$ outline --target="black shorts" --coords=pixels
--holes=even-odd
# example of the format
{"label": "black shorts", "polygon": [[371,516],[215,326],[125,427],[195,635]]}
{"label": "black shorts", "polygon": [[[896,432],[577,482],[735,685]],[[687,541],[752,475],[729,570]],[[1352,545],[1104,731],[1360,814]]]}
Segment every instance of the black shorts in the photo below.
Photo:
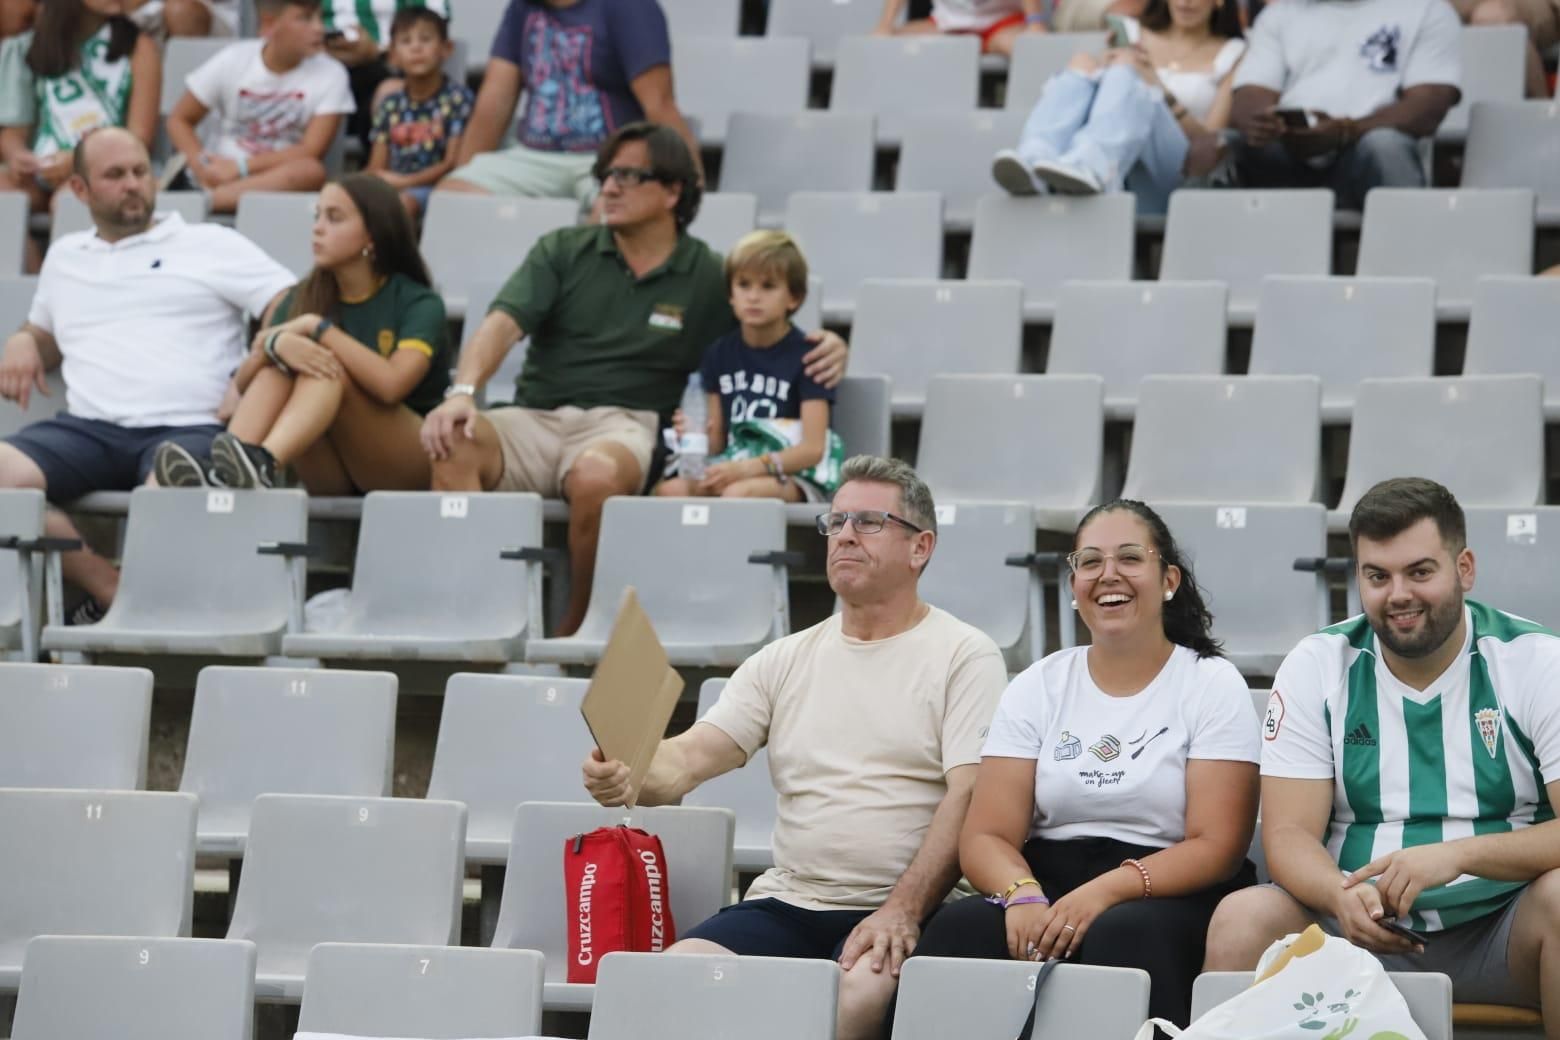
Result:
{"label": "black shorts", "polygon": [[5,440],[32,460],[44,473],[46,497],[53,503],[67,503],[93,491],[128,491],[145,482],[152,469],[156,448],[165,441],[175,441],[198,457],[208,456],[213,437],[223,429],[219,425],[126,427],[103,421],[85,419],[62,413],[52,418],[29,425]]}
{"label": "black shorts", "polygon": [[700,939],[714,943],[738,955],[822,959],[838,959],[846,940],[856,925],[871,914],[869,910],[816,911],[795,906],[773,898],[761,898],[733,904],[680,935],[678,939]]}

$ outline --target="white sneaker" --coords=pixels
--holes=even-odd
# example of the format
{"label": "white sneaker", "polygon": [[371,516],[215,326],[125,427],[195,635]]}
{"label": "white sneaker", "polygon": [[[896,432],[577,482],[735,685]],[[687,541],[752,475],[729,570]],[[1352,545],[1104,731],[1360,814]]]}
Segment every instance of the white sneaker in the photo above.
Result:
{"label": "white sneaker", "polygon": [[1034,174],[1052,190],[1060,194],[1077,195],[1093,195],[1103,192],[1103,185],[1095,175],[1084,168],[1070,165],[1060,161],[1043,161],[1036,164]]}
{"label": "white sneaker", "polygon": [[1005,149],[994,154],[992,166],[992,175],[997,184],[1010,194],[1016,196],[1032,196],[1045,193],[1046,189],[1044,184],[1014,150]]}

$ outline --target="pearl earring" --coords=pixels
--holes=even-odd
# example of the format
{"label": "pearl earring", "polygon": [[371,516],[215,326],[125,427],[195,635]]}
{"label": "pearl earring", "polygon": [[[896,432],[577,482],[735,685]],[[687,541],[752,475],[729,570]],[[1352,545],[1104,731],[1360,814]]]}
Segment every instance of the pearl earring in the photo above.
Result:
{"label": "pearl earring", "polygon": [[364,246],[360,254],[365,258],[370,258],[372,254],[372,250],[370,246]]}
{"label": "pearl earring", "polygon": [[1168,602],[1171,601],[1174,595],[1174,590],[1167,590],[1164,595],[1164,601]]}
{"label": "pearl earring", "polygon": [[1075,599],[1071,599],[1071,608],[1075,610],[1078,608],[1078,601]]}

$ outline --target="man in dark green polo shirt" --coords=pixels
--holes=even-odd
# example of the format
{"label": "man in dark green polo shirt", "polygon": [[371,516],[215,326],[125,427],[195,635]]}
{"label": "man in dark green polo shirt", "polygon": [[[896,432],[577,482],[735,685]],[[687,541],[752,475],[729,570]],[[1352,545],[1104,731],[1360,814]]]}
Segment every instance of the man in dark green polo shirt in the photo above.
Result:
{"label": "man in dark green polo shirt", "polygon": [[[660,422],[675,410],[690,373],[697,369],[706,346],[735,326],[720,256],[684,231],[697,213],[701,191],[693,158],[678,133],[663,127],[637,122],[621,128],[600,147],[594,172],[601,183],[602,224],[561,229],[542,236],[496,298],[482,324],[463,352],[447,400],[426,417],[421,439],[433,462],[434,489],[531,491],[570,502],[571,596],[558,635],[573,634],[587,607],[603,504],[608,496],[639,493],[645,482]],[[473,394],[496,371],[507,352],[525,335],[532,337],[513,406],[478,413]],[[810,374],[825,386],[835,385],[844,374],[846,347],[837,335],[820,332],[808,360]]]}

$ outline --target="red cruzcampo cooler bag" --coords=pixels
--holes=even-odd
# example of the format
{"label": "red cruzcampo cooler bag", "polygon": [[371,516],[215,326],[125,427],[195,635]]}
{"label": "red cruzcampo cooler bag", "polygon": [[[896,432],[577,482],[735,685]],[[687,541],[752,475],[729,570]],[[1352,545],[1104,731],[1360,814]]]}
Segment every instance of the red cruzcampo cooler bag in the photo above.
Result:
{"label": "red cruzcampo cooler bag", "polygon": [[568,930],[568,983],[595,983],[600,958],[609,952],[660,952],[676,941],[664,851],[659,838],[640,829],[619,826],[601,828],[565,841],[564,864]]}

